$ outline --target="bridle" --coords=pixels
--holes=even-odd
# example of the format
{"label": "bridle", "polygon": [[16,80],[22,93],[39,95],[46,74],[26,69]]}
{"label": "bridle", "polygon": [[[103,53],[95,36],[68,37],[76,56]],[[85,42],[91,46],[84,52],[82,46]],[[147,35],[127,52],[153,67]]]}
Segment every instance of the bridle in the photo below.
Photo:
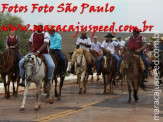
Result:
{"label": "bridle", "polygon": [[[29,56],[31,56],[30,54],[27,59],[27,61],[25,58],[25,65],[24,70],[26,66],[27,67],[30,67],[28,66],[32,67],[32,72],[30,76],[29,77],[26,73],[26,69],[25,72],[25,78],[28,83],[28,79],[30,79],[39,72],[43,61],[41,59],[41,61],[39,64],[38,57],[35,56],[35,58],[37,63],[35,65],[34,60],[34,58]],[[32,65],[28,65],[29,60],[30,61],[32,61]],[[38,70],[36,72],[37,67],[38,66],[39,66]],[[35,69],[34,70],[34,68],[35,68]],[[37,65],[37,64],[38,64],[38,65]]]}
{"label": "bridle", "polygon": [[83,58],[84,55],[82,53],[82,57],[79,64],[77,61],[76,59],[77,68],[78,67],[82,66],[82,62]]}

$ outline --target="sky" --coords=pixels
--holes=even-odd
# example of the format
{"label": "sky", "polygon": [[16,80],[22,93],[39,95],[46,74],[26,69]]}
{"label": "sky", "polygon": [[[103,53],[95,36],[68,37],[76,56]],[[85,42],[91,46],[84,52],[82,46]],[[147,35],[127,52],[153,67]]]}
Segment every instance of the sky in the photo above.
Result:
{"label": "sky", "polygon": [[[11,12],[11,13],[20,17],[24,20],[24,24],[30,24],[32,25],[39,21],[45,24],[64,25],[77,25],[78,22],[83,25],[111,25],[113,21],[114,22],[118,25],[135,25],[141,28],[142,26],[142,22],[146,20],[148,25],[154,25],[152,32],[157,31],[160,33],[163,33],[163,6],[163,0],[1,0],[0,3],[0,12],[2,9],[2,3],[9,3],[9,5],[13,5],[18,4],[19,6],[26,5],[28,6],[28,12],[24,13],[15,13]],[[106,3],[109,3],[110,6],[115,6],[115,10],[111,13],[110,12],[104,13],[106,12],[100,13],[89,13],[88,10],[90,9],[85,9],[85,12],[82,14],[80,14],[81,8],[82,7],[80,7],[82,3],[87,3],[91,5],[100,6],[105,6]],[[33,3],[39,3],[39,5],[43,5],[48,4],[49,6],[51,5],[55,7],[53,12],[49,13],[44,13],[42,12],[40,13],[36,11],[33,13],[31,13],[32,7],[31,9]],[[72,3],[72,5],[75,5],[79,7],[75,13],[66,13],[62,12],[60,13],[56,12],[57,8],[57,6],[61,4],[62,3]]]}

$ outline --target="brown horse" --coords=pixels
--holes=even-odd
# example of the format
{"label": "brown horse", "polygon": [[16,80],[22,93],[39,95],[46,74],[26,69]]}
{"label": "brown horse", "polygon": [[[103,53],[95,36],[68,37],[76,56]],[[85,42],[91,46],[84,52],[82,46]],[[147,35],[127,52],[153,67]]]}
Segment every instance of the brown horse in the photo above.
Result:
{"label": "brown horse", "polygon": [[[19,68],[18,66],[19,64],[16,57],[17,57],[17,56],[14,50],[9,48],[9,49],[6,50],[6,51],[2,53],[0,57],[1,57],[0,60],[0,70],[1,76],[3,80],[5,89],[5,96],[7,99],[10,98],[10,83],[12,80],[13,84],[13,95],[16,96],[17,96],[18,92],[18,84],[20,80],[19,75],[18,77],[19,72]],[[15,86],[14,84],[16,80],[17,82],[17,87],[15,91]],[[6,76],[8,76],[8,79],[6,83],[6,80]]]}
{"label": "brown horse", "polygon": [[104,93],[102,94],[106,94],[106,88],[109,87],[109,92],[112,93],[113,93],[113,86],[115,82],[116,72],[116,61],[114,57],[109,53],[111,52],[104,52],[104,56],[101,62],[101,68],[102,74],[104,81]]}
{"label": "brown horse", "polygon": [[138,92],[141,81],[142,83],[143,77],[141,69],[140,71],[139,60],[134,56],[136,55],[132,52],[130,51],[126,51],[125,50],[123,63],[124,65],[122,69],[123,69],[123,73],[121,70],[122,76],[122,80],[127,82],[128,87],[129,97],[128,103],[131,103],[131,92],[132,92],[131,88],[133,87],[133,93],[134,91],[133,97],[134,95],[135,102],[138,102]]}
{"label": "brown horse", "polygon": [[[96,72],[97,60],[99,57],[100,56],[97,51],[93,50],[90,50],[91,53],[94,58],[93,72],[94,74],[95,70]],[[97,75],[97,81],[99,81],[99,75]],[[92,75],[91,79],[93,83],[93,75]]]}
{"label": "brown horse", "polygon": [[[63,87],[63,83],[65,78],[65,74],[64,77],[61,73],[61,65],[58,55],[55,51],[51,51],[51,53],[50,53],[55,65],[55,68],[53,76],[53,80],[55,80],[55,98],[56,96],[58,100],[60,100],[62,87]],[[57,89],[57,85],[58,81],[57,78],[58,74],[60,77],[60,82],[59,93],[58,95]],[[68,63],[68,59],[66,55],[64,54],[65,59],[66,69],[64,70],[67,70]]]}

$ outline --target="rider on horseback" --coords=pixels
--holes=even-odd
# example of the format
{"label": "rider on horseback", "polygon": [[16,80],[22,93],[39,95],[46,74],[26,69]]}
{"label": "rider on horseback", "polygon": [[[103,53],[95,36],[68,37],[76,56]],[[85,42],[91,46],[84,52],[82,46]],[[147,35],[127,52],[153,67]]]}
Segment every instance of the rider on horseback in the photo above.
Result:
{"label": "rider on horseback", "polygon": [[[52,79],[55,66],[55,65],[49,53],[49,50],[48,49],[50,37],[48,32],[43,32],[43,24],[39,22],[35,25],[39,28],[37,28],[37,32],[34,32],[31,36],[29,40],[29,45],[30,53],[28,53],[25,57],[25,58],[29,55],[33,53],[35,56],[39,56],[40,53],[44,55],[46,61],[48,66],[48,69],[47,80],[51,81],[50,80]],[[22,58],[19,63],[20,77],[23,77],[24,75],[24,71],[23,67],[22,67],[25,61],[25,59],[23,58]],[[24,86],[24,82],[23,82],[18,85],[23,86]]]}
{"label": "rider on horseback", "polygon": [[[116,59],[117,65],[117,72],[119,77],[120,73],[119,70],[120,64],[120,59],[118,55],[116,53],[115,55],[116,49],[118,46],[119,45],[118,42],[112,40],[113,37],[116,37],[114,36],[110,33],[106,36],[104,36],[108,39],[104,40],[104,41],[101,46],[102,47],[102,51],[105,52],[110,52],[112,56]],[[100,67],[100,63],[103,57],[103,55],[102,55],[98,58],[97,63],[97,74],[100,75],[101,74]]]}
{"label": "rider on horseback", "polygon": [[16,36],[15,31],[16,30],[10,30],[10,34],[7,36],[5,41],[4,44],[7,50],[9,48],[14,49],[15,53],[16,51],[18,63],[21,59],[21,56],[19,48],[20,44],[20,39]]}
{"label": "rider on horseback", "polygon": [[91,50],[94,50],[98,52],[99,54],[97,55],[100,55],[101,47],[101,43],[96,39],[99,37],[95,36],[94,37],[93,36],[94,40],[91,44]]}
{"label": "rider on horseback", "polygon": [[[133,36],[129,37],[125,45],[126,46],[128,50],[133,50],[134,48],[135,53],[139,55],[144,63],[145,67],[144,76],[144,82],[148,82],[149,67],[149,63],[144,53],[142,52],[146,49],[147,43],[147,42],[145,38],[141,36],[140,35],[141,30],[140,32],[139,29],[134,29],[133,34]],[[123,61],[123,58],[122,59]]]}
{"label": "rider on horseback", "polygon": [[[84,31],[81,32],[81,37],[78,37],[76,44],[76,46],[77,44],[76,49],[83,48],[85,48],[88,52],[90,50],[91,46],[91,42],[90,38],[86,36],[86,32]],[[92,69],[93,65],[94,59],[91,53],[90,54],[91,60],[91,64],[88,65],[88,71],[90,75],[93,75]],[[71,66],[70,73],[74,74],[74,64],[71,64]]]}
{"label": "rider on horseback", "polygon": [[64,75],[65,75],[66,71],[65,57],[64,56],[62,52],[61,53],[62,45],[62,39],[61,35],[56,32],[54,28],[52,29],[50,25],[50,29],[51,28],[49,31],[50,37],[50,49],[52,53],[57,53],[61,62],[61,74]]}

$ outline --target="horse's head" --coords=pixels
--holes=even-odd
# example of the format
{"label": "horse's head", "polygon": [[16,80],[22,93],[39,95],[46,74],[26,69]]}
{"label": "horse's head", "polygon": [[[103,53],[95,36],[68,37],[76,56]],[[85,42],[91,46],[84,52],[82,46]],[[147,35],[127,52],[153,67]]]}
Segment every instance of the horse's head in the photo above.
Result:
{"label": "horse's head", "polygon": [[26,57],[25,59],[24,68],[25,72],[25,76],[26,80],[30,82],[32,79],[33,74],[35,69],[36,59],[37,58],[33,55],[28,55],[27,59]]}
{"label": "horse's head", "polygon": [[110,66],[111,68],[112,62],[112,58],[111,60],[112,56],[110,53],[111,52],[104,52],[103,61],[103,68],[108,71],[109,71]]}
{"label": "horse's head", "polygon": [[82,66],[82,62],[84,54],[81,52],[77,54],[76,57],[76,67],[78,68]]}

